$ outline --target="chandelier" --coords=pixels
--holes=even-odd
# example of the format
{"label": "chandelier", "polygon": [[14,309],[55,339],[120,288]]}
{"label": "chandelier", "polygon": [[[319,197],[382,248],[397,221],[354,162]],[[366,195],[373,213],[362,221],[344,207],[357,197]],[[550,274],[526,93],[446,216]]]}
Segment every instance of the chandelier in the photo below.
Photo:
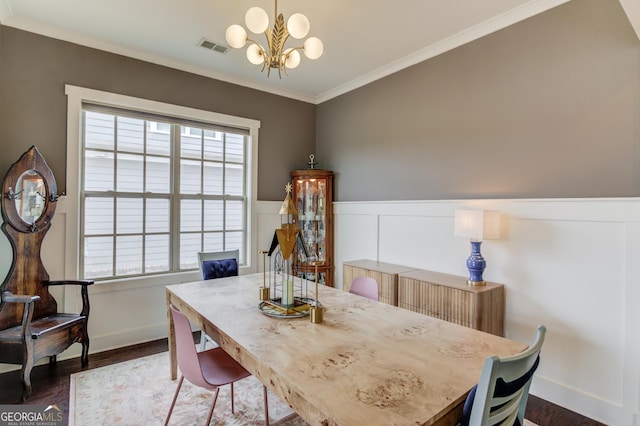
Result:
{"label": "chandelier", "polygon": [[300,63],[301,58],[298,51],[302,50],[307,57],[313,60],[319,58],[322,54],[324,49],[322,41],[316,37],[310,37],[305,40],[302,46],[285,48],[285,44],[290,36],[296,39],[303,39],[309,33],[310,25],[308,18],[299,12],[290,16],[286,24],[282,14],[278,14],[277,5],[277,0],[275,0],[275,21],[272,28],[269,27],[269,18],[265,10],[259,7],[252,7],[246,12],[245,19],[246,27],[254,34],[264,33],[267,41],[267,50],[256,41],[248,37],[247,32],[242,26],[236,24],[229,26],[226,32],[226,40],[232,48],[243,48],[247,42],[251,42],[246,51],[247,60],[255,65],[262,65],[261,72],[267,69],[267,77],[269,77],[271,69],[277,69],[279,77],[282,78],[282,71],[287,74],[287,69],[295,69]]}

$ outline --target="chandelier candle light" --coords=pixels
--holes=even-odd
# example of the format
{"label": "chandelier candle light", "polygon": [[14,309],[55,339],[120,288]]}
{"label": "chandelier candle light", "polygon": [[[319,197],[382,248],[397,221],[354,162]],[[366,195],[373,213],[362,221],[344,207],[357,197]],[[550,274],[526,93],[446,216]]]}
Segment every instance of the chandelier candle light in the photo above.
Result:
{"label": "chandelier candle light", "polygon": [[480,247],[482,240],[489,239],[498,239],[500,235],[500,211],[468,210],[456,210],[454,222],[454,235],[470,238],[471,248],[471,253],[466,263],[469,273],[468,285],[475,286],[479,286],[486,285],[482,275],[487,264],[480,251]]}
{"label": "chandelier candle light", "polygon": [[266,68],[268,78],[272,68],[277,69],[281,79],[283,70],[287,75],[287,69],[295,69],[300,63],[301,58],[298,51],[302,50],[308,58],[313,60],[319,58],[323,53],[324,48],[321,40],[316,37],[310,37],[304,41],[303,46],[286,48],[285,44],[290,36],[296,39],[303,39],[309,33],[310,25],[308,18],[299,12],[290,16],[286,24],[283,14],[278,14],[277,5],[277,0],[275,0],[275,21],[272,28],[269,27],[269,18],[265,10],[259,7],[252,7],[246,12],[245,23],[250,32],[257,34],[264,33],[267,41],[267,50],[256,41],[248,37],[247,32],[241,25],[235,24],[228,27],[225,36],[230,46],[234,48],[243,48],[247,42],[251,43],[246,51],[247,58],[253,65],[262,65],[261,72]]}

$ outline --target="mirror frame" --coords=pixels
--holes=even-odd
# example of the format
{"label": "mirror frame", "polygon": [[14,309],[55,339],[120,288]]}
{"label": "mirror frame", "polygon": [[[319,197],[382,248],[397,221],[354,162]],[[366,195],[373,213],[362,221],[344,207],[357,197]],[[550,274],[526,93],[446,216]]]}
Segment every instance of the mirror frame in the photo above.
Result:
{"label": "mirror frame", "polygon": [[[35,146],[31,146],[9,169],[4,178],[2,186],[2,200],[1,204],[2,216],[5,222],[4,226],[9,225],[19,232],[28,233],[40,232],[49,228],[51,220],[55,212],[57,197],[57,185],[53,174],[43,157]],[[16,196],[15,191],[16,185],[25,172],[32,169],[42,177],[45,190],[45,206],[39,218],[32,223],[28,223],[23,220],[17,208],[15,200]]]}

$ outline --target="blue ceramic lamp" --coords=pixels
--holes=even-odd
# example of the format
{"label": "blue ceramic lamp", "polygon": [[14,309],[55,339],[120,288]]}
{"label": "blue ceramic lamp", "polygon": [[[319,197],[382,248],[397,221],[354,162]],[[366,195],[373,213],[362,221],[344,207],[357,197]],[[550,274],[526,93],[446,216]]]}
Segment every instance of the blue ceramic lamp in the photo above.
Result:
{"label": "blue ceramic lamp", "polygon": [[486,285],[483,276],[483,272],[486,266],[486,262],[481,253],[480,246],[483,240],[490,239],[498,239],[500,235],[500,211],[468,210],[456,210],[454,224],[455,228],[454,233],[455,235],[469,238],[471,243],[471,254],[467,260],[467,267],[469,271],[468,285],[477,286]]}

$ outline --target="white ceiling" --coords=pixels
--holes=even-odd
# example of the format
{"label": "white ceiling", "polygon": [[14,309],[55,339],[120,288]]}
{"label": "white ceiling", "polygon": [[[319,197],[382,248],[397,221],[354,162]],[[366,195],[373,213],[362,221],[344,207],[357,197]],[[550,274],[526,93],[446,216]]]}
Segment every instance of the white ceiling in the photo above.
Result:
{"label": "white ceiling", "polygon": [[[325,45],[324,55],[313,62],[302,55],[301,65],[280,80],[273,72],[270,78],[246,60],[244,49],[231,49],[224,55],[197,46],[202,37],[226,45],[224,34],[230,24],[244,24],[244,14],[249,7],[259,6],[265,9],[273,21],[274,1],[268,0],[0,0],[0,23],[5,25],[183,70],[313,103],[319,103],[392,73],[564,3],[570,0],[372,0],[279,0],[278,9],[287,18],[296,11],[305,14],[311,22],[311,35],[319,37]],[[256,35],[255,40],[262,42],[265,37]],[[291,38],[287,46],[296,46]]]}

